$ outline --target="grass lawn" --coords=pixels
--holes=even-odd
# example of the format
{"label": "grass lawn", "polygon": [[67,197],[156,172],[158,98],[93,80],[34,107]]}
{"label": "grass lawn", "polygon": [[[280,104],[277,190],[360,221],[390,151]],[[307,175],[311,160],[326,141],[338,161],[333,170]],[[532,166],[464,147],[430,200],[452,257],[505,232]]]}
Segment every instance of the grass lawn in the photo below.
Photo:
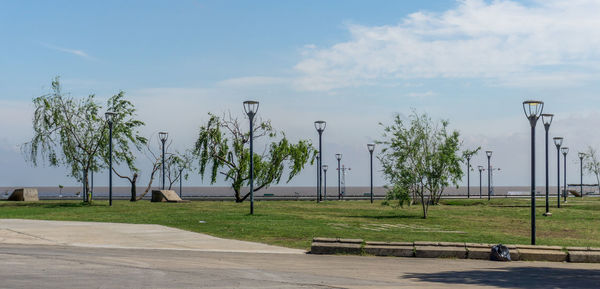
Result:
{"label": "grass lawn", "polygon": [[[96,201],[91,206],[83,205],[78,201],[0,202],[0,218],[11,218],[159,224],[186,230],[205,233],[219,237],[260,242],[296,248],[307,249],[313,237],[359,238],[372,241],[439,241],[526,244],[530,243],[530,208],[528,199],[494,199],[490,201],[477,199],[443,200],[441,205],[430,207],[428,219],[422,219],[421,206],[398,208],[382,206],[380,202],[371,205],[368,201],[330,201],[319,204],[307,201],[263,201],[255,203],[255,215],[249,215],[249,203],[238,204],[233,202],[213,201],[197,201],[189,203],[162,203],[115,201],[110,208],[107,201]],[[552,217],[544,217],[544,200],[540,198],[537,202],[537,243],[541,245],[584,246],[600,247],[600,198],[571,199],[560,209],[551,206]]]}

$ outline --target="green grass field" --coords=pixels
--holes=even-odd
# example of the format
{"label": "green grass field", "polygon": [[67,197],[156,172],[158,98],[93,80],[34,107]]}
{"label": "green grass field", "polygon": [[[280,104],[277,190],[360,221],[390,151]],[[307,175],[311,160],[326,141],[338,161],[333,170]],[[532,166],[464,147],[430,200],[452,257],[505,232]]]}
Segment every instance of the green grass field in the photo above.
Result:
{"label": "green grass field", "polygon": [[[421,206],[398,208],[382,206],[380,202],[371,204],[367,201],[330,201],[318,204],[307,201],[263,201],[255,203],[255,215],[249,215],[249,203],[238,204],[233,202],[213,201],[197,201],[189,203],[161,203],[116,201],[111,208],[106,201],[95,201],[93,205],[82,205],[79,201],[0,202],[0,218],[11,218],[159,224],[186,230],[205,233],[219,237],[261,242],[289,247],[307,249],[313,237],[359,238],[371,241],[439,241],[526,244],[530,243],[530,208],[528,199],[496,199],[491,201],[475,199],[443,200],[440,206],[431,206],[428,219],[422,219]],[[544,217],[544,199],[537,200],[537,243],[541,245],[584,246],[600,247],[600,198],[571,199],[560,209],[551,206],[552,217]]]}

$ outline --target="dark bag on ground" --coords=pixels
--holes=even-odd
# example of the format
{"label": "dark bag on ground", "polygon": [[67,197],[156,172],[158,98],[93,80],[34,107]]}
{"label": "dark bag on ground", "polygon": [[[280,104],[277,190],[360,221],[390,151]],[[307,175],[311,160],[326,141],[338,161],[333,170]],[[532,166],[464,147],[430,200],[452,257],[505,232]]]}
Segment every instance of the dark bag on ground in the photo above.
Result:
{"label": "dark bag on ground", "polygon": [[492,247],[491,252],[490,259],[494,261],[511,261],[510,253],[508,248],[501,244],[499,244]]}

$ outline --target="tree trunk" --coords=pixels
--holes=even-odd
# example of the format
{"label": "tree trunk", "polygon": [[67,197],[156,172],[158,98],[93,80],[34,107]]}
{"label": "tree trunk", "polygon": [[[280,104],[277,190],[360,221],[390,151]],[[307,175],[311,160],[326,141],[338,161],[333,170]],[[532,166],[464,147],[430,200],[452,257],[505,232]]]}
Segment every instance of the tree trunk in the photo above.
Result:
{"label": "tree trunk", "polygon": [[134,173],[133,177],[130,182],[131,184],[131,196],[130,201],[133,202],[137,201],[136,194],[136,185],[138,174],[136,173]]}

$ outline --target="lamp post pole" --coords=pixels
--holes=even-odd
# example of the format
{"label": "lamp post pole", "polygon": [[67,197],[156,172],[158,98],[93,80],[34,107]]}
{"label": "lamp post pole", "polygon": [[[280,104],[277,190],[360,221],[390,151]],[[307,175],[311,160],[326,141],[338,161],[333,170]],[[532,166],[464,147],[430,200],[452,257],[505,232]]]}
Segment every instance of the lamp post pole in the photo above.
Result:
{"label": "lamp post pole", "polygon": [[538,120],[543,110],[544,103],[540,101],[524,101],[523,106],[524,112],[530,123],[531,129],[531,245],[535,245],[536,241],[536,231],[535,200],[535,158],[535,127]]}
{"label": "lamp post pole", "polygon": [[368,149],[370,154],[370,202],[373,203],[373,197],[374,199],[373,190],[373,154],[375,146],[374,142],[370,144],[367,144]]}
{"label": "lamp post pole", "polygon": [[470,161],[471,157],[469,156],[467,156],[467,195],[469,199],[470,197]]}
{"label": "lamp post pole", "polygon": [[179,178],[180,178],[179,195],[181,199],[182,197],[182,180],[183,176],[182,173],[184,169],[185,168],[180,167],[179,171],[180,173]]}
{"label": "lamp post pole", "polygon": [[563,171],[564,176],[563,183],[563,202],[566,203],[567,201],[567,197],[568,193],[567,188],[567,179],[566,181],[567,173],[566,169],[567,159],[567,155],[569,151],[569,149],[568,147],[564,147],[560,149],[563,155],[563,160],[564,164]]}
{"label": "lamp post pole", "polygon": [[317,166],[318,170],[318,178],[317,183],[318,189],[317,202],[320,202],[321,198],[321,193],[322,185],[321,181],[322,177],[321,171],[322,165],[322,134],[326,126],[326,122],[321,120],[314,122],[315,129],[316,129],[319,135],[319,157]]}
{"label": "lamp post pole", "polygon": [[581,152],[578,155],[580,159],[580,195],[582,199],[583,197],[583,161],[585,154]]}
{"label": "lamp post pole", "polygon": [[162,144],[162,190],[165,190],[165,143],[168,137],[168,133],[163,131],[164,132],[159,132],[159,138]]}
{"label": "lamp post pole", "polygon": [[560,208],[560,189],[561,191],[560,182],[560,150],[562,145],[563,139],[562,137],[554,137],[553,139],[555,145],[557,149],[557,208]]}
{"label": "lamp post pole", "polygon": [[112,167],[112,136],[113,124],[115,113],[109,111],[105,113],[105,117],[108,123],[109,127],[109,206],[112,206],[112,174],[113,176]]}
{"label": "lamp post pole", "polygon": [[323,200],[326,201],[327,199],[326,189],[327,189],[326,177],[328,168],[328,165],[324,165],[322,166],[324,173],[324,187],[323,185],[324,191],[324,195],[323,193],[324,197]]}
{"label": "lamp post pole", "polygon": [[541,116],[545,131],[545,194],[545,205],[546,209],[544,215],[545,216],[549,216],[553,215],[549,212],[549,164],[548,155],[549,151],[548,146],[549,139],[548,138],[549,129],[553,119],[553,114],[542,114]]}
{"label": "lamp post pole", "polygon": [[490,160],[491,162],[492,151],[486,151],[487,158],[488,162],[488,202],[491,198],[491,167]]}
{"label": "lamp post pole", "polygon": [[482,171],[484,170],[483,166],[478,166],[479,174],[479,190],[480,200],[482,197]]}
{"label": "lamp post pole", "polygon": [[338,165],[337,172],[338,170],[338,200],[341,200],[341,170],[340,163],[342,156],[342,154],[338,154],[340,153],[336,154],[336,157]]}
{"label": "lamp post pole", "polygon": [[250,181],[250,214],[253,215],[254,211],[254,184],[253,180],[254,176],[253,167],[254,167],[253,160],[253,119],[257,112],[259,107],[259,101],[249,101],[251,100],[243,102],[244,109],[249,119],[250,133],[250,139],[249,137],[250,145],[250,165],[249,169]]}
{"label": "lamp post pole", "polygon": [[316,178],[316,184],[317,182],[316,191],[316,199],[318,204],[319,202],[319,185],[320,163],[320,158],[318,154],[316,157],[317,161],[316,168],[317,168],[316,173],[317,173]]}

